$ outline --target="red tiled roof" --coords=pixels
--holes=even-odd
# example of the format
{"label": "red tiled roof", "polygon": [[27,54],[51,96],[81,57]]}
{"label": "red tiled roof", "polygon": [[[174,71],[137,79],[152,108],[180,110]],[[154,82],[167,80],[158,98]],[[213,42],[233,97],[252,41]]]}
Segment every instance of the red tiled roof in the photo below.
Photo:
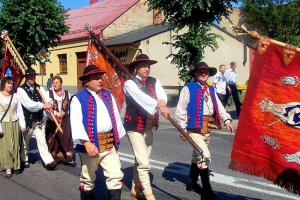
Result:
{"label": "red tiled roof", "polygon": [[66,21],[66,24],[70,25],[69,33],[61,36],[61,41],[66,41],[73,40],[86,37],[88,32],[84,29],[86,23],[89,23],[93,30],[95,34],[100,34],[101,30],[105,29],[109,25],[139,1],[140,0],[103,0],[105,1],[98,2],[82,8],[73,10],[67,10],[66,14],[70,15]]}

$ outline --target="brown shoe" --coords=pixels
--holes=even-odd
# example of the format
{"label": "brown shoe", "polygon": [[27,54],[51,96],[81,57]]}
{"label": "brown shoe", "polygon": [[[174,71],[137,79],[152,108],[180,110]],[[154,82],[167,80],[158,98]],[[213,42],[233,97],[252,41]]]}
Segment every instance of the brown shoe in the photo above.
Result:
{"label": "brown shoe", "polygon": [[51,162],[46,165],[45,166],[46,169],[49,170],[54,170],[56,168],[57,164],[57,162],[53,161]]}
{"label": "brown shoe", "polygon": [[5,176],[7,177],[5,178],[11,178],[12,176],[11,170],[6,170]]}
{"label": "brown shoe", "polygon": [[133,184],[130,192],[130,195],[138,199],[145,199],[145,196],[142,191],[140,191],[139,187],[134,185]]}

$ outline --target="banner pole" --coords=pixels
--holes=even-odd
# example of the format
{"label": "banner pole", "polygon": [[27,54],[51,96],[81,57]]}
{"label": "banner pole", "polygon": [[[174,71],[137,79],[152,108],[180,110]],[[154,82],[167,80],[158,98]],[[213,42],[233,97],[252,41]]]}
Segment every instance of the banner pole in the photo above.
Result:
{"label": "banner pole", "polygon": [[[251,38],[256,39],[260,39],[261,37],[261,36],[258,32],[254,31],[248,31],[248,34]],[[288,44],[275,40],[270,38],[270,42],[281,47],[284,47]],[[296,47],[296,51],[300,53],[300,48]]]}
{"label": "banner pole", "polygon": [[[246,27],[244,25],[238,26],[231,25],[231,26],[235,32],[236,32],[238,36],[246,34],[248,34],[251,38],[255,39],[259,39],[263,36],[261,35],[256,31],[248,31]],[[271,43],[277,45],[281,47],[285,47],[285,46],[290,44],[285,43],[269,38]],[[300,48],[298,47],[296,47],[296,51],[300,53]],[[264,37],[268,38],[267,36]]]}
{"label": "banner pole", "polygon": [[23,67],[26,71],[28,68],[21,57],[13,44],[8,35],[6,35],[7,40],[11,46],[14,52],[23,66]]}

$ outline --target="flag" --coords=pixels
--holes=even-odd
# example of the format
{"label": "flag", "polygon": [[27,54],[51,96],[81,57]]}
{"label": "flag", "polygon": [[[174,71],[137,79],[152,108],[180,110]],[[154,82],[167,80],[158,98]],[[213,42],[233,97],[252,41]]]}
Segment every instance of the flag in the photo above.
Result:
{"label": "flag", "polygon": [[14,89],[16,92],[17,86],[18,88],[24,78],[23,73],[23,72],[20,67],[20,62],[14,51],[12,47],[12,44],[9,43],[8,37],[6,31],[2,31],[2,33],[1,37],[4,41],[4,58],[2,68],[2,72],[1,77],[4,77],[9,75],[13,77],[15,81],[15,87]]}
{"label": "flag", "polygon": [[118,108],[119,112],[121,112],[125,98],[123,90],[124,83],[126,79],[126,70],[124,66],[120,62],[107,48],[97,36],[92,32],[90,32],[90,38],[88,44],[86,58],[86,65],[91,65],[91,64],[95,65],[102,70],[106,72],[102,77],[102,84],[103,88],[109,90],[114,97],[116,101]]}
{"label": "flag", "polygon": [[284,48],[271,43],[270,40],[258,42],[258,50],[256,51],[246,93],[233,144],[229,168],[250,175],[262,177],[296,194],[300,195],[300,139],[299,135],[300,131],[300,86],[299,82],[300,74],[300,54],[296,52],[296,48],[288,45]]}

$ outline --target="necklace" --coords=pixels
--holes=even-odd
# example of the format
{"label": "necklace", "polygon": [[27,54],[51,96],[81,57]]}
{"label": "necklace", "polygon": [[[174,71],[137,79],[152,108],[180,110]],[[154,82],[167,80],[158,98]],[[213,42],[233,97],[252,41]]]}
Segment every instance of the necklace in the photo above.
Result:
{"label": "necklace", "polygon": [[2,90],[2,94],[5,96],[11,96],[11,94],[5,94]]}
{"label": "necklace", "polygon": [[58,92],[54,90],[54,92],[55,92],[57,96],[62,96],[62,90],[58,91]]}

